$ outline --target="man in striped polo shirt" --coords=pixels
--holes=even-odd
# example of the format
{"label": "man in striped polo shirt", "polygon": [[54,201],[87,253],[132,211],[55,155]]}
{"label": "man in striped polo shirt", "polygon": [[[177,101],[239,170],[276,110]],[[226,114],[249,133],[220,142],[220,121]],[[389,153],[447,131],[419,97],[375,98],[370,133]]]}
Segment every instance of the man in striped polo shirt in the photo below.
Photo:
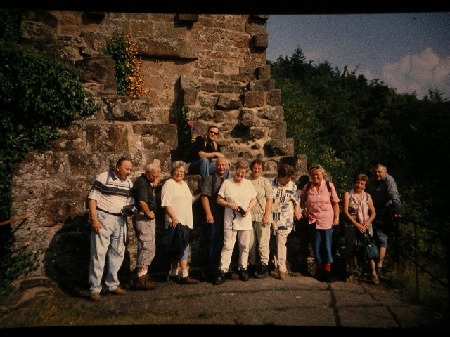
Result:
{"label": "man in striped polo shirt", "polygon": [[102,288],[102,279],[104,272],[106,259],[108,262],[104,282],[107,290],[113,294],[120,295],[125,294],[125,290],[120,287],[120,283],[118,277],[118,272],[123,262],[125,254],[125,240],[127,236],[127,225],[123,214],[125,206],[131,204],[132,200],[130,192],[132,186],[132,182],[129,178],[133,166],[131,160],[125,157],[121,157],[117,162],[114,170],[110,170],[99,174],[92,185],[88,197],[89,217],[91,225],[91,238],[90,247],[91,253],[89,270],[90,300],[96,301],[100,300],[100,295]]}

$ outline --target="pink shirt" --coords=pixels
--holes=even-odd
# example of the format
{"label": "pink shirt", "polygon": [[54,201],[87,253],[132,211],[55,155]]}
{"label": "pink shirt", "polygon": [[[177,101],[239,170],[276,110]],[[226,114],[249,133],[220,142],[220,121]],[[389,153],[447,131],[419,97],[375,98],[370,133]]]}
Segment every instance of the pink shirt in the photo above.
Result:
{"label": "pink shirt", "polygon": [[[320,187],[318,191],[314,184],[311,187],[308,191],[302,191],[302,193],[307,193],[306,200],[306,207],[308,211],[309,215],[309,224],[316,223],[316,229],[331,229],[332,227],[334,215],[332,205],[339,202],[340,200],[337,195],[336,190],[334,184],[330,182],[331,192],[331,196],[326,185],[326,181],[322,179]],[[304,188],[306,189],[308,185]]]}

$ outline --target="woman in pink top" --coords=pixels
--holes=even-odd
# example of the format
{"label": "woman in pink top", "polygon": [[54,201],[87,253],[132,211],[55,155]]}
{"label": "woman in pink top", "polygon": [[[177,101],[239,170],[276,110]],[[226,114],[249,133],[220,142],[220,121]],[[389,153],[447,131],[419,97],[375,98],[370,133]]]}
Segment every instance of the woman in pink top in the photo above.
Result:
{"label": "woman in pink top", "polygon": [[310,167],[309,172],[311,182],[306,185],[301,193],[301,207],[303,210],[303,216],[308,218],[309,224],[315,227],[314,237],[312,241],[314,251],[316,266],[316,278],[325,282],[330,282],[330,277],[331,263],[333,263],[332,250],[332,241],[333,227],[339,225],[339,201],[334,184],[324,179],[324,171],[323,167],[319,165]]}

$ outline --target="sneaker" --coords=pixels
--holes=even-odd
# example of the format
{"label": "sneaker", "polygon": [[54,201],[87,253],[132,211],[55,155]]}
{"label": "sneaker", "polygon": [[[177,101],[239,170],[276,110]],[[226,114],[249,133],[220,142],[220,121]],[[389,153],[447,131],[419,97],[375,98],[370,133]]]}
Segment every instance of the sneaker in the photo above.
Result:
{"label": "sneaker", "polygon": [[286,280],[289,276],[289,272],[287,271],[283,272],[279,272],[279,277],[282,281]]}
{"label": "sneaker", "polygon": [[119,286],[113,290],[110,291],[111,294],[118,295],[122,295],[126,294],[126,291]]}
{"label": "sneaker", "polygon": [[249,276],[247,272],[248,271],[244,269],[240,269],[239,272],[239,276],[240,280],[244,281],[248,281],[249,280]]}
{"label": "sneaker", "polygon": [[225,275],[224,273],[220,273],[213,281],[213,285],[219,285],[224,283],[225,281]]}
{"label": "sneaker", "polygon": [[90,295],[90,299],[93,301],[100,301],[101,296],[100,293],[91,293]]}
{"label": "sneaker", "polygon": [[265,278],[269,276],[268,271],[268,267],[264,262],[260,267],[256,275],[257,278],[260,279]]}
{"label": "sneaker", "polygon": [[189,276],[185,277],[182,277],[180,278],[178,283],[183,284],[198,284],[200,281]]}
{"label": "sneaker", "polygon": [[157,287],[157,283],[147,280],[147,279],[146,275],[144,275],[139,277],[134,280],[134,288],[138,290],[153,290]]}

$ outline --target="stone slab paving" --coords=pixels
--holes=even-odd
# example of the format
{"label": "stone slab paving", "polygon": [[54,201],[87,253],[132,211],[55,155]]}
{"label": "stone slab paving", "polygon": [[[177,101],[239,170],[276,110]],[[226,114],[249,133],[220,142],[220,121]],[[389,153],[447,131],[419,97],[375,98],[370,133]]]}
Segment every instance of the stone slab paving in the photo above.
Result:
{"label": "stone slab paving", "polygon": [[[320,282],[311,277],[298,276],[282,281],[270,277],[262,280],[251,279],[247,282],[236,280],[227,280],[224,284],[216,286],[206,282],[193,285],[182,285],[170,282],[162,282],[155,291],[129,291],[125,296],[102,295],[100,302],[91,302],[86,291],[80,293],[76,296],[67,294],[58,289],[34,298],[28,294],[28,300],[15,307],[3,308],[0,320],[0,333],[6,336],[8,332],[14,332],[15,337],[21,332],[27,333],[38,327],[14,325],[13,322],[26,321],[25,317],[39,299],[47,298],[64,303],[58,307],[67,308],[67,313],[62,314],[60,323],[52,323],[49,329],[56,330],[60,328],[87,329],[112,328],[113,334],[127,328],[131,331],[135,329],[148,329],[164,327],[184,331],[195,329],[212,329],[219,332],[221,327],[228,329],[232,327],[263,329],[276,327],[289,329],[300,328],[322,329],[335,328],[331,331],[351,329],[363,330],[366,334],[372,332],[380,336],[392,331],[398,332],[402,331],[435,329],[424,307],[404,302],[400,297],[399,292],[383,285],[375,285],[362,282],[348,283],[336,281],[331,283]],[[37,329],[46,329],[45,325]]]}

